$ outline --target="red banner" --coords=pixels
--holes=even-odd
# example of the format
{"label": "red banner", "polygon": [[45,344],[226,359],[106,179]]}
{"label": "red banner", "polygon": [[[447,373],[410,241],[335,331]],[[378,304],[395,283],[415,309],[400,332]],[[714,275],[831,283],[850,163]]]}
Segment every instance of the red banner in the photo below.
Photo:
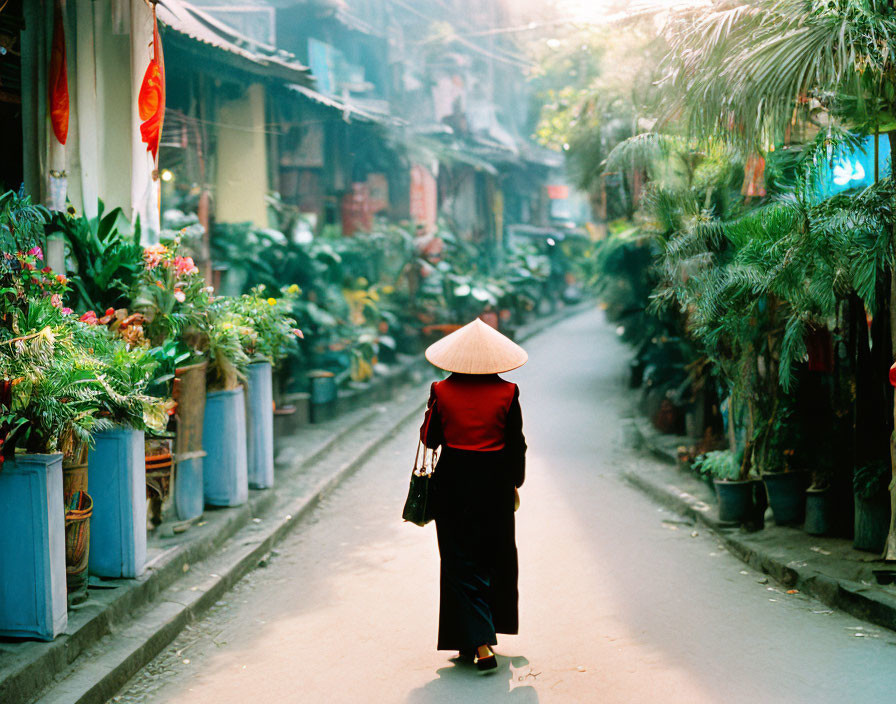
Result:
{"label": "red banner", "polygon": [[164,118],[165,106],[165,81],[164,62],[155,9],[153,4],[153,57],[150,61],[143,78],[138,97],[138,114],[142,122],[140,126],[141,138],[143,142],[147,144],[147,150],[157,159]]}
{"label": "red banner", "polygon": [[61,0],[54,2],[53,32],[49,68],[49,112],[52,129],[55,136],[62,145],[66,144],[69,120],[69,97],[67,77],[67,67],[65,35]]}

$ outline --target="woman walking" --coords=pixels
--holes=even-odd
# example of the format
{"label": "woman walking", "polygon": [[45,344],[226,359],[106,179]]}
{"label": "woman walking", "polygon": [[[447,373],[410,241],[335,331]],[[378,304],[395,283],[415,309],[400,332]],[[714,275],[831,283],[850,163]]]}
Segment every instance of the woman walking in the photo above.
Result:
{"label": "woman walking", "polygon": [[519,503],[517,489],[524,482],[526,442],[523,435],[518,386],[497,376],[523,365],[529,358],[524,350],[500,333],[478,319],[431,345],[424,354],[433,365],[452,373],[447,379],[433,384],[420,439],[430,448],[443,447],[433,477],[434,512],[441,563],[438,650],[458,650],[462,658],[471,659],[482,674],[495,671],[498,663],[491,647],[497,643],[496,633],[518,634],[517,551],[515,541],[514,512]]}

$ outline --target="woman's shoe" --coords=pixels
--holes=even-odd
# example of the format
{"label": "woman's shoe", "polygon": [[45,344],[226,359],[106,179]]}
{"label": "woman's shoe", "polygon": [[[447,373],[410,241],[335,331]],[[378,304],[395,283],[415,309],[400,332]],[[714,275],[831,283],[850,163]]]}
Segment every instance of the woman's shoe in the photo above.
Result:
{"label": "woman's shoe", "polygon": [[473,663],[475,657],[476,651],[475,649],[461,649],[458,654],[457,659],[463,662],[468,663]]}
{"label": "woman's shoe", "polygon": [[[474,658],[474,663],[476,664],[479,674],[489,674],[495,672],[497,669],[497,661],[494,653],[488,646],[484,646],[478,650]],[[481,655],[479,654],[483,649],[484,648],[488,655]]]}

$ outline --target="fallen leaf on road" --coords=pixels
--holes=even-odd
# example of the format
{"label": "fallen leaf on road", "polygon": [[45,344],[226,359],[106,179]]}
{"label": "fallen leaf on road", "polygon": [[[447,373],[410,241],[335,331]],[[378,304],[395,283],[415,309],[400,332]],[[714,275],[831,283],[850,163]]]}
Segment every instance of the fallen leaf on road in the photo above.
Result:
{"label": "fallen leaf on road", "polygon": [[762,579],[761,577],[758,581],[759,584],[767,584],[768,582],[768,578],[764,577]]}
{"label": "fallen leaf on road", "polygon": [[786,594],[791,594],[791,595],[800,593],[799,592],[799,590],[794,589],[788,590],[787,590]]}
{"label": "fallen leaf on road", "polygon": [[692,538],[700,536],[698,535],[700,534],[696,531],[694,531],[690,534]]}
{"label": "fallen leaf on road", "polygon": [[825,550],[818,546],[813,546],[809,549],[820,554],[825,555],[831,555],[830,551]]}
{"label": "fallen leaf on road", "polygon": [[190,659],[184,659],[183,662],[183,664],[187,665],[190,664]]}
{"label": "fallen leaf on road", "polygon": [[740,573],[742,575],[748,575],[749,573],[749,572],[745,570],[741,570]]}
{"label": "fallen leaf on road", "polygon": [[815,614],[827,615],[828,614],[833,614],[833,610],[813,610],[812,613]]}

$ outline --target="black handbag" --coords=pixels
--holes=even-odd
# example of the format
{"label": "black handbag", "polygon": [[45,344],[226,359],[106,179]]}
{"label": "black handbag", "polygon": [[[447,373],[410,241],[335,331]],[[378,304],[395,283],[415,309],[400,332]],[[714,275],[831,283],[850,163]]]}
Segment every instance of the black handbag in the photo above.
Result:
{"label": "black handbag", "polygon": [[[429,450],[421,439],[418,444],[411,476],[409,489],[402,515],[403,519],[421,527],[433,520],[433,484],[432,475],[437,459],[437,450]],[[432,406],[428,412],[423,437],[426,437],[433,408]],[[423,450],[423,464],[419,465],[421,446]],[[429,451],[429,462],[427,462],[427,455]]]}

